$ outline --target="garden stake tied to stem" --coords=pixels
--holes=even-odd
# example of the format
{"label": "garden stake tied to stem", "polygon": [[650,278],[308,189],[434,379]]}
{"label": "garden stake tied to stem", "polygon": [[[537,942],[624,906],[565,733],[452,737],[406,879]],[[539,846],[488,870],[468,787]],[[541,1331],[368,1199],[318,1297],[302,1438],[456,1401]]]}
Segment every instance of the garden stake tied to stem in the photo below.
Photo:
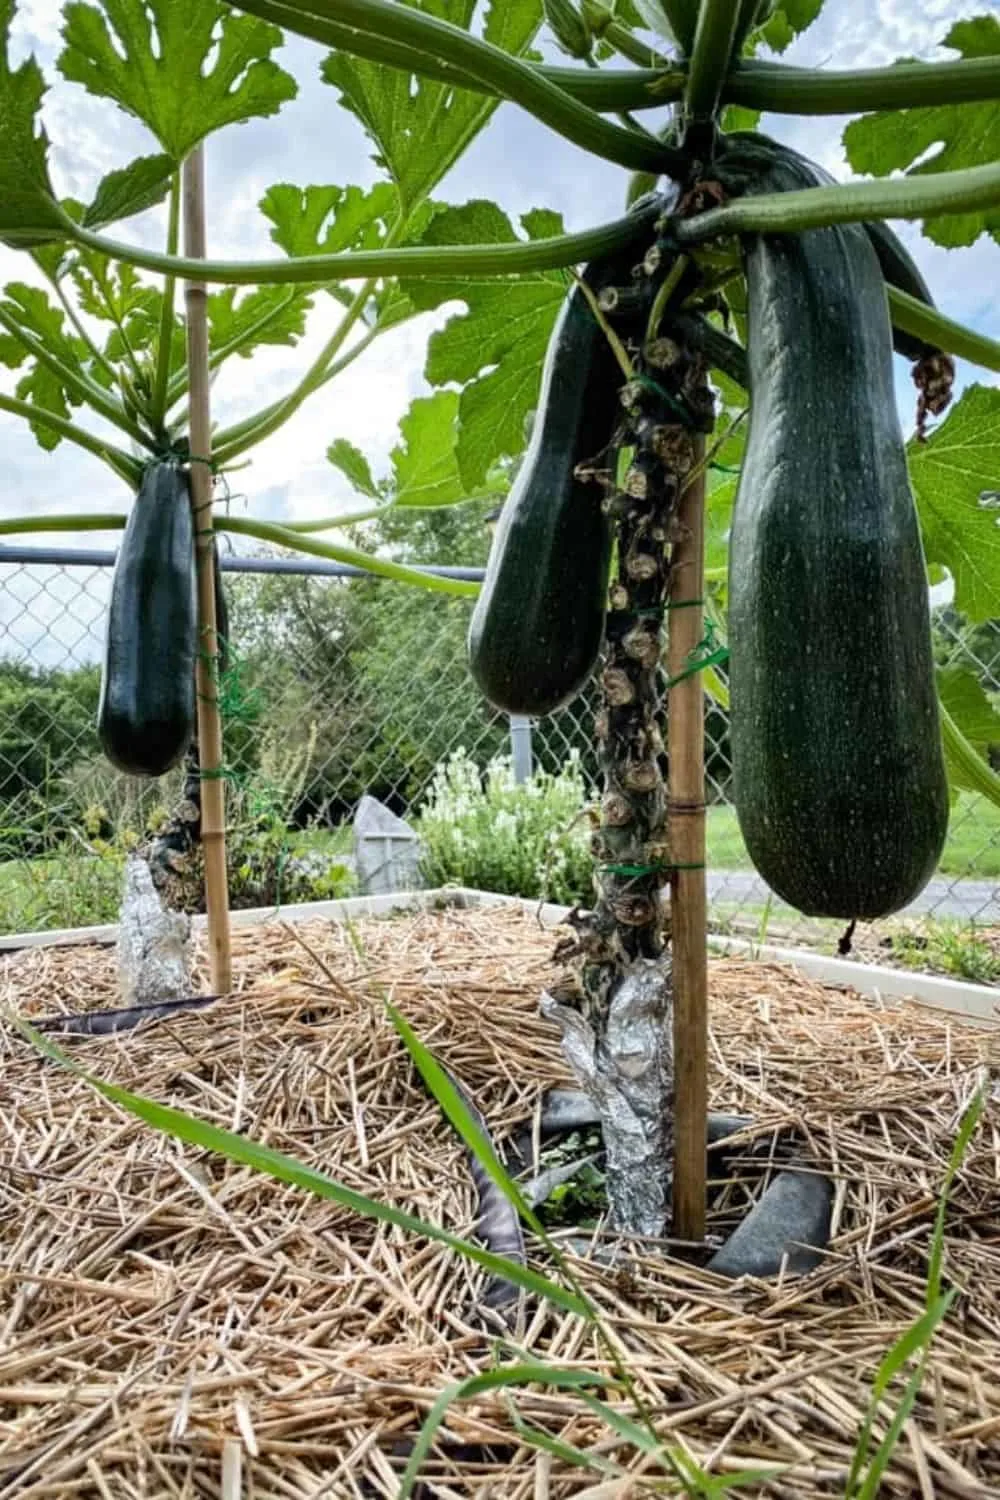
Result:
{"label": "garden stake tied to stem", "polygon": [[[185,286],[187,360],[190,391],[190,491],[194,515],[198,605],[197,702],[197,731],[201,781],[201,839],[203,848],[211,987],[219,995],[231,990],[231,961],[225,831],[225,776],[219,696],[219,645],[216,621],[209,355],[205,283],[188,280]],[[204,258],[206,252],[204,147],[200,144],[193,149],[183,166],[184,239],[186,256],[191,259]]]}

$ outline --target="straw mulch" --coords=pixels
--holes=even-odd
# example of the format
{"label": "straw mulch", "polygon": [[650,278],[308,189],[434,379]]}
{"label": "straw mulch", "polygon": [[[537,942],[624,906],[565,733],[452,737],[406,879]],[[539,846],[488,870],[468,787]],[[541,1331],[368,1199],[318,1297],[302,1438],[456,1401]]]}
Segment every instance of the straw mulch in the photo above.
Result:
{"label": "straw mulch", "polygon": [[[489,1367],[494,1352],[473,1307],[481,1276],[441,1245],[413,1239],[152,1131],[37,1054],[8,1025],[0,1026],[0,1489],[2,1497],[246,1497],[288,1500],[393,1495],[411,1438],[445,1384]],[[757,1137],[794,1121],[837,1184],[832,1252],[808,1279],[733,1284],[646,1245],[626,1272],[574,1261],[661,1434],[720,1475],[750,1465],[787,1465],[782,1477],[742,1493],[782,1497],[839,1495],[878,1362],[921,1307],[935,1204],[960,1116],[1000,1039],[917,1006],[880,1006],[773,967],[732,959],[712,963],[712,1107],[754,1115]],[[553,935],[517,909],[443,911],[361,923],[354,933],[323,923],[236,931],[239,994],[214,1007],[122,1036],[62,1042],[93,1071],[299,1157],[349,1186],[470,1234],[476,1205],[461,1147],[415,1075],[382,1007],[388,995],[473,1094],[498,1137],[529,1115],[542,1089],[568,1082],[552,1029],[536,1017],[538,990],[552,978]],[[945,1278],[962,1289],[935,1342],[921,1394],[880,1495],[933,1497],[1000,1496],[1000,1108],[991,1102],[950,1201]],[[512,1397],[526,1422],[629,1469],[627,1483],[519,1445],[507,1396],[495,1391],[454,1406],[425,1476],[424,1496],[535,1500],[566,1496],[640,1496],[655,1469],[569,1393],[535,1386]],[[29,949],[0,961],[4,1001],[28,1017],[116,1004],[112,949]],[[521,1349],[557,1365],[609,1370],[592,1328],[547,1307],[530,1307],[514,1336]]]}

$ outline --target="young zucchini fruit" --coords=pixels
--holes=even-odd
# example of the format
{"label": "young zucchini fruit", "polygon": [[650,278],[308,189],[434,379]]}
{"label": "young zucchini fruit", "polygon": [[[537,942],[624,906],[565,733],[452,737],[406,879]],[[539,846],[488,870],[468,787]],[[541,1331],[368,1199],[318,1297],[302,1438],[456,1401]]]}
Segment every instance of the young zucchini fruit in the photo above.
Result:
{"label": "young zucchini fruit", "polygon": [[[750,858],[776,894],[805,914],[846,919],[882,917],[907,905],[923,888],[937,864],[946,834],[949,806],[932,657],[926,568],[894,396],[891,334],[883,275],[870,239],[862,225],[844,225],[801,233],[745,236],[743,248],[748,294],[748,347],[751,417],[730,536],[729,609],[731,724],[735,806]],[[777,191],[791,184],[780,160],[747,191]]]}
{"label": "young zucchini fruit", "polygon": [[[500,516],[484,579],[470,623],[468,649],[472,674],[490,704],[509,713],[544,716],[566,702],[581,688],[594,668],[602,641],[612,545],[611,525],[602,509],[602,486],[577,474],[577,466],[599,460],[613,433],[624,378],[610,344],[578,283],[573,285],[561,308],[548,344],[538,405],[528,449]],[[620,256],[588,265],[582,277],[596,296],[604,286],[625,284],[634,255],[625,263]]]}
{"label": "young zucchini fruit", "polygon": [[175,463],[157,462],[147,469],[123,534],[113,576],[98,716],[99,737],[107,758],[122,771],[135,776],[158,777],[180,761],[194,733],[197,614],[193,527],[187,474]]}

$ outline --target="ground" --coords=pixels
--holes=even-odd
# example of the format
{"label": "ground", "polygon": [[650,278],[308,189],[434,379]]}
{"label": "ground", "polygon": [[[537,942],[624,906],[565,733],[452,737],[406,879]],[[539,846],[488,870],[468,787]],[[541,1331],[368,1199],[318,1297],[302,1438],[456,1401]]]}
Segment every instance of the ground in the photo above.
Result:
{"label": "ground", "polygon": [[[358,1497],[395,1495],[408,1448],[444,1386],[514,1357],[609,1374],[619,1353],[635,1385],[598,1403],[539,1382],[524,1390],[482,1392],[452,1407],[417,1494],[499,1500],[626,1495],[647,1494],[657,1461],[613,1429],[641,1403],[661,1446],[686,1451],[717,1476],[752,1467],[783,1471],[740,1493],[781,1499],[841,1495],[876,1371],[887,1350],[924,1308],[935,1211],[962,1111],[998,1060],[998,1035],[917,1006],[876,1004],[772,966],[730,959],[710,965],[712,1107],[754,1115],[745,1173],[734,1179],[711,1228],[734,1222],[762,1180],[749,1152],[794,1123],[836,1185],[831,1252],[811,1276],[778,1284],[729,1283],[708,1274],[671,1244],[633,1245],[630,1269],[604,1270],[591,1259],[567,1256],[603,1327],[533,1302],[503,1344],[474,1310],[481,1278],[451,1251],[160,1134],[37,1054],[6,1021],[0,1029],[3,1129],[0,1158],[0,1492],[28,1500],[144,1496]],[[92,1072],[301,1159],[351,1188],[464,1235],[474,1231],[475,1201],[462,1149],[415,1075],[383,1005],[388,997],[467,1087],[498,1137],[529,1116],[543,1089],[568,1082],[554,1032],[537,1017],[538,991],[553,979],[553,936],[520,910],[448,910],[345,926],[274,924],[234,933],[237,994],[211,1008],[117,1038],[63,1043]],[[1000,1493],[1000,1108],[991,1100],[953,1187],[946,1215],[944,1285],[959,1292],[933,1343],[914,1412],[893,1455],[879,1495],[988,1497]],[[0,960],[0,999],[27,1017],[115,1005],[113,949],[28,949]],[[874,1423],[877,1444],[898,1401],[907,1371],[888,1388]],[[545,1248],[529,1241],[531,1265],[551,1270]],[[547,1434],[545,1452],[516,1423]]]}

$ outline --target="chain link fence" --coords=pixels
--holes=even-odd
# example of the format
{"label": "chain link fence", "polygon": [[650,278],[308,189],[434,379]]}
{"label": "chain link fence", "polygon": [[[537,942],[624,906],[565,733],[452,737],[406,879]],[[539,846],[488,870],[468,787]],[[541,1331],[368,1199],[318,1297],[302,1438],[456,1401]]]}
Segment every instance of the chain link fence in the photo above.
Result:
{"label": "chain link fence", "polygon": [[[486,705],[469,677],[464,648],[471,601],[401,586],[316,560],[223,557],[234,655],[227,690],[226,752],[232,814],[263,809],[289,831],[298,860],[349,860],[352,816],[361,797],[368,792],[402,816],[416,817],[438,764],[461,747],[483,767],[496,754],[512,755],[519,776],[539,768],[555,771],[576,751],[588,786],[597,791],[598,773],[592,742],[593,684],[563,710],[538,722],[510,721]],[[120,886],[121,851],[169,811],[180,789],[180,771],[149,784],[120,775],[104,760],[96,734],[96,711],[113,553],[0,546],[0,933],[114,921]],[[728,796],[731,775],[725,712],[706,700],[706,781],[710,919],[714,928],[778,940],[830,943],[836,924],[810,921],[775,900],[749,865]],[[920,912],[957,923],[1000,924],[1000,812],[970,794],[957,798],[942,867],[915,906]],[[1000,626],[970,629],[948,609],[935,612],[936,651],[942,665],[971,667],[987,693],[1000,692]]]}

